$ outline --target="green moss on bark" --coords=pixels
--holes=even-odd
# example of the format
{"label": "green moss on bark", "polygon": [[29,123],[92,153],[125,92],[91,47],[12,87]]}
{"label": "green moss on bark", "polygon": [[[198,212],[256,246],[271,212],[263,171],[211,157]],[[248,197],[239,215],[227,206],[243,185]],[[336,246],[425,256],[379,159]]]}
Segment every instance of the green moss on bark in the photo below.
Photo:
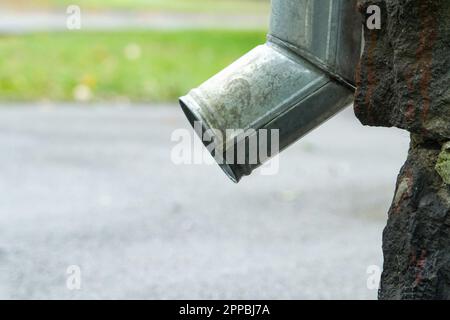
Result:
{"label": "green moss on bark", "polygon": [[450,142],[447,143],[443,145],[442,151],[439,155],[436,166],[436,170],[446,184],[450,184]]}

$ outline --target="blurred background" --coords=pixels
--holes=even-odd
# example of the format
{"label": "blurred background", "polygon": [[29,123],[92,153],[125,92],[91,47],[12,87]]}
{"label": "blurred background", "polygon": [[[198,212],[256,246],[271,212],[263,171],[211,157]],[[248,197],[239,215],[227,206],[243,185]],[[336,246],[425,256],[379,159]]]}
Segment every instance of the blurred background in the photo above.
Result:
{"label": "blurred background", "polygon": [[[0,45],[1,77],[0,98],[6,101],[73,102],[155,102],[172,102],[189,89],[205,80],[256,45],[264,42],[270,2],[263,0],[116,0],[112,1],[100,0],[89,1],[55,0],[17,1],[1,0],[0,5],[4,8],[0,14],[0,31],[4,31]],[[81,10],[81,29],[69,31],[66,23],[69,16],[65,11],[71,5],[77,5]]]}
{"label": "blurred background", "polygon": [[[174,142],[170,139],[174,130],[189,127],[177,105],[177,99],[265,40],[270,8],[269,0],[0,0],[0,299],[375,299],[377,292],[373,285],[374,267],[382,268],[381,235],[395,187],[396,176],[406,156],[409,140],[407,133],[392,129],[363,128],[349,108],[282,154],[279,174],[272,176],[252,175],[237,185],[232,184],[217,167],[206,165],[175,165],[170,157]],[[67,285],[71,266],[78,266],[81,272],[81,289],[72,291]],[[81,28],[67,28],[74,11],[67,11],[73,4],[81,9]]]}

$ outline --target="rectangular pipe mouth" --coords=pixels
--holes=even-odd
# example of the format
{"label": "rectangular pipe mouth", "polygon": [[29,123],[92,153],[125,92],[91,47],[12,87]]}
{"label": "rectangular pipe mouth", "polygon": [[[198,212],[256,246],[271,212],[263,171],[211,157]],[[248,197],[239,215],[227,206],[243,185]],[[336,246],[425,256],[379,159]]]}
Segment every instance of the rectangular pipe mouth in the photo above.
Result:
{"label": "rectangular pipe mouth", "polygon": [[[198,104],[194,100],[187,96],[179,98],[179,102],[181,107],[184,113],[192,127],[195,128],[197,123],[201,125],[201,132],[198,132],[198,130],[194,130],[202,142],[206,145],[203,140],[203,136],[210,128],[207,127],[207,123],[202,119],[200,115],[195,111],[199,109]],[[242,177],[234,171],[232,166],[226,163],[218,163],[219,166],[229,179],[235,183],[238,183]],[[216,149],[217,147],[215,144],[212,148]],[[214,157],[216,154],[210,154]],[[214,143],[214,140],[210,143]],[[226,159],[226,156],[223,158]]]}

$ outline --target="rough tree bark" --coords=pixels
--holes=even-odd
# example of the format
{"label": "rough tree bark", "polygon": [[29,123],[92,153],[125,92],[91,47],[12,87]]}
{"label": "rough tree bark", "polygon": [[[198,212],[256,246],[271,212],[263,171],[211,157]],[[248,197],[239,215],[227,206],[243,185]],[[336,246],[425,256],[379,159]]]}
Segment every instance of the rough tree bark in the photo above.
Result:
{"label": "rough tree bark", "polygon": [[355,101],[355,113],[364,125],[396,127],[411,131],[411,144],[408,158],[398,177],[396,192],[388,217],[388,222],[383,235],[384,268],[379,295],[379,299],[450,299],[450,19],[450,0],[360,0],[361,14],[366,14],[368,5],[378,5],[382,10],[382,30],[365,30],[365,47],[358,74],[358,88]]}

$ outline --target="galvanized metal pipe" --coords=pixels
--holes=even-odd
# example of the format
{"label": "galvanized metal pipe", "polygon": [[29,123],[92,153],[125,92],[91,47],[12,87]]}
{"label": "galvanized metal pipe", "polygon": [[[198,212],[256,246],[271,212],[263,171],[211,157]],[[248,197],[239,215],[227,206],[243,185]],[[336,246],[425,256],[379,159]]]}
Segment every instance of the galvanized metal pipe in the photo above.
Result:
{"label": "galvanized metal pipe", "polygon": [[[207,146],[213,155],[223,155],[224,162],[218,164],[233,181],[237,182],[267,160],[260,158],[254,163],[247,150],[244,163],[236,161],[236,156],[229,157],[225,156],[231,150],[235,151],[239,145],[248,143],[248,136],[226,135],[227,129],[279,130],[279,150],[284,149],[321,124],[351,103],[353,99],[355,82],[354,75],[361,51],[361,19],[356,7],[357,0],[272,0],[271,26],[266,44],[259,46],[218,74],[180,99],[181,106],[193,126],[196,121],[202,122],[202,132],[216,132],[213,138],[214,148]],[[271,150],[270,156],[274,156],[278,150]]]}

